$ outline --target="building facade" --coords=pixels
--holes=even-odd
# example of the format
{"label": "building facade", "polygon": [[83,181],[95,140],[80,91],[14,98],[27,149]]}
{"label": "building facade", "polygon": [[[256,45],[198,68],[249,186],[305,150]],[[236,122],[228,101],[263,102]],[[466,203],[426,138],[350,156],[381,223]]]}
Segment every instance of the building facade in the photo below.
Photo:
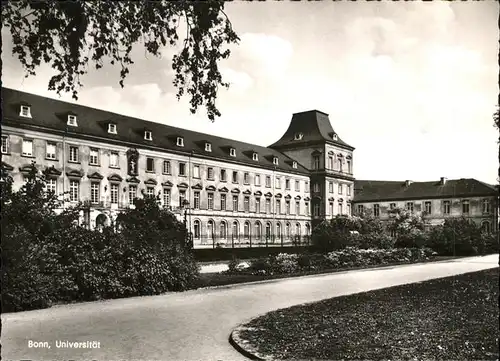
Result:
{"label": "building facade", "polygon": [[36,168],[47,175],[47,188],[59,194],[68,194],[64,207],[83,201],[86,207],[82,215],[82,223],[93,228],[112,224],[121,210],[132,207],[134,198],[145,196],[158,196],[162,205],[184,219],[192,235],[195,248],[223,246],[238,247],[309,244],[313,227],[323,220],[338,215],[349,215],[359,209],[370,209],[376,216],[387,217],[390,207],[407,207],[417,212],[425,211],[429,219],[437,224],[447,217],[466,215],[487,229],[498,230],[498,193],[493,186],[472,179],[435,182],[391,182],[354,180],[354,148],[342,140],[332,127],[327,114],[316,110],[293,114],[289,127],[280,139],[269,147],[264,147],[187,130],[9,89],[2,87],[2,173],[7,172],[13,178],[15,189],[22,185],[34,162]]}
{"label": "building facade", "polygon": [[465,217],[481,226],[485,232],[498,232],[498,215],[499,211],[498,190],[495,186],[472,179],[458,179],[448,180],[443,177],[438,180],[429,182],[395,181],[373,181],[355,180],[355,213],[367,212],[383,220],[388,220],[390,209],[401,208],[422,216],[431,225],[442,224],[447,218],[458,217]]}

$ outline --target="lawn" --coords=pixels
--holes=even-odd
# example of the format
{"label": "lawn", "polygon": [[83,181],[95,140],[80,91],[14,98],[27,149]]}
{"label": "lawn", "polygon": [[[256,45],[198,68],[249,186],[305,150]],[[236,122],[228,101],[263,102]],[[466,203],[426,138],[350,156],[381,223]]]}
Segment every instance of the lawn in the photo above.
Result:
{"label": "lawn", "polygon": [[495,269],[368,292],[326,300],[316,303],[298,306],[269,313],[246,324],[251,330],[241,330],[239,336],[250,344],[261,355],[266,355],[276,359],[369,360],[498,360],[499,319],[498,299],[499,269]]}

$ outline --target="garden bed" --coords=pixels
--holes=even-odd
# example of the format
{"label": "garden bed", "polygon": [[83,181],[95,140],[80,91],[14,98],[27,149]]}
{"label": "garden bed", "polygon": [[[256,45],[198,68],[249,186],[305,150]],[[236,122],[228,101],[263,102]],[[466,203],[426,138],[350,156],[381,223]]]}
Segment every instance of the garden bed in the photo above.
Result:
{"label": "garden bed", "polygon": [[497,360],[499,356],[498,299],[499,270],[497,268],[484,271],[335,298],[311,304],[298,306],[269,313],[244,325],[239,334],[240,339],[248,341],[248,346],[260,354],[275,359],[309,359],[346,360],[363,359],[378,360],[382,359],[413,360],[443,359],[450,360]]}

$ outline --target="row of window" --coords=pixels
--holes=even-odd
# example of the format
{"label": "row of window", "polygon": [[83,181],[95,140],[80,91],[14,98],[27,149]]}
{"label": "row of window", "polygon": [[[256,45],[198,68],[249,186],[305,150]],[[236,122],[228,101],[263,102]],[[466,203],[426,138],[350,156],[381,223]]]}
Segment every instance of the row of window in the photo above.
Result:
{"label": "row of window", "polygon": [[[482,209],[482,213],[487,214],[491,212],[491,203],[489,199],[483,199],[481,203]],[[445,199],[442,203],[442,211],[445,216],[451,214],[451,201]],[[461,206],[462,214],[467,215],[470,211],[470,200],[461,200]],[[432,202],[428,201],[424,201],[424,210],[425,214],[432,214]],[[380,216],[380,204],[373,204],[373,215],[376,217]],[[414,202],[406,202],[405,209],[411,212],[415,211],[414,210]],[[364,212],[364,206],[359,204],[357,210],[360,214]],[[389,207],[391,210],[396,208],[396,203],[390,203]]]}
{"label": "row of window", "polygon": [[[27,117],[31,118],[31,110],[30,106],[26,105],[21,105],[19,115],[23,117]],[[73,114],[68,114],[67,119],[67,125],[73,127],[78,127],[77,116]],[[117,124],[113,122],[108,122],[108,133],[114,135],[118,134],[118,129]],[[152,131],[144,128],[144,139],[148,141],[153,141],[153,136]],[[181,136],[176,136],[176,146],[180,147],[184,147],[184,138]],[[205,152],[212,152],[212,144],[209,142],[205,142],[204,148]],[[229,155],[232,157],[236,157],[236,149],[232,147],[229,147]],[[252,152],[252,161],[259,161],[259,156],[257,152]],[[274,156],[273,159],[273,165],[279,165],[278,157]],[[297,162],[293,162],[292,167],[296,169],[297,167]]]}
{"label": "row of window", "polygon": [[[340,182],[337,186],[339,196],[340,195],[342,195],[344,191],[344,185],[346,190],[346,195],[350,196],[351,194],[351,185],[349,184],[345,185],[341,183]],[[328,192],[332,194],[334,193],[334,184],[336,184],[332,181],[328,181]],[[320,184],[318,183],[314,183],[313,186],[313,192],[315,193],[319,193],[320,191]]]}
{"label": "row of window", "polygon": [[[336,158],[332,153],[332,155],[328,155],[327,168],[328,169],[337,171],[342,172],[346,171],[348,174],[352,174],[352,164],[351,159],[346,158],[344,161],[342,154],[338,154]],[[312,159],[312,169],[321,169],[320,155],[314,155]],[[344,162],[346,166],[344,169]]]}
{"label": "row of window", "polygon": [[336,214],[343,215],[351,215],[351,204],[349,203],[346,204],[344,209],[344,205],[343,201],[339,200],[337,203],[337,211],[335,214],[334,209],[335,203],[333,202],[329,202],[329,214],[332,215]]}
{"label": "row of window", "polygon": [[[226,194],[220,194],[220,202],[217,210],[224,211],[230,210],[235,211],[240,211],[240,196],[236,195],[232,195],[232,208],[228,210],[228,198]],[[76,202],[80,200],[80,182],[77,180],[70,180],[69,198],[71,202]],[[101,192],[101,186],[100,182],[91,182],[90,189],[90,202],[96,204],[100,202]],[[285,200],[283,210],[281,199],[275,200],[275,213],[288,215],[292,214],[290,200]],[[119,184],[115,183],[110,183],[110,202],[117,205],[120,198],[120,191]],[[131,205],[134,199],[138,197],[138,189],[136,185],[128,185],[128,201]],[[171,189],[166,187],[163,191],[163,204],[167,207],[171,207]],[[193,209],[201,210],[200,191],[195,191],[193,195]],[[214,193],[208,192],[206,202],[208,210],[216,210],[214,204]],[[57,192],[57,179],[47,179],[47,191]],[[243,211],[250,212],[250,196],[244,196],[243,201]],[[145,195],[149,197],[156,197],[155,187],[151,186],[145,188]],[[184,205],[186,200],[186,190],[179,190],[179,206]],[[265,213],[272,214],[271,205],[271,200],[266,197],[264,206]],[[254,213],[261,213],[261,197],[256,197]],[[295,201],[294,215],[301,215],[301,206],[300,201]],[[305,200],[304,205],[305,216],[309,215],[309,202]]]}
{"label": "row of window", "polygon": [[[24,139],[22,145],[22,155],[31,157],[34,156],[33,141],[29,139]],[[89,165],[100,166],[100,160],[99,149],[91,147],[89,157]],[[75,163],[80,162],[79,146],[69,146],[69,156],[68,161]],[[56,160],[56,143],[50,142],[46,142],[46,159]],[[119,168],[119,152],[109,152],[109,167],[115,168]],[[146,157],[146,172],[156,172],[156,163],[155,159],[151,157]],[[172,175],[172,168],[171,161],[167,160],[163,160],[162,167],[162,173],[168,175]],[[187,166],[185,162],[178,162],[178,176],[187,176]],[[206,176],[208,180],[215,180],[215,167],[207,167]],[[193,164],[193,178],[201,178],[201,166]],[[2,153],[8,153],[8,137],[2,137]],[[239,171],[232,171],[231,177],[232,183],[240,183]],[[220,181],[227,181],[228,175],[226,169],[220,169],[219,177]],[[243,175],[243,184],[250,184],[250,173],[246,171]],[[275,176],[275,187],[280,189],[282,185],[282,177]],[[286,177],[284,186],[287,191],[291,189],[292,180]],[[256,174],[254,178],[255,185],[261,186],[261,175]],[[271,187],[271,176],[265,176],[265,187]],[[294,187],[295,191],[300,191],[300,180],[295,180]],[[309,184],[306,180],[305,185],[305,191],[309,193]]]}
{"label": "row of window", "polygon": [[[292,235],[291,232],[291,224],[287,222],[285,225],[283,234],[281,222],[276,223],[274,228],[274,234],[271,222],[267,222],[265,226],[265,238],[270,239],[274,235],[277,239],[281,239],[283,237],[286,239],[290,239]],[[243,238],[248,239],[252,238],[257,239],[261,239],[262,235],[262,224],[257,220],[252,228],[250,221],[245,221],[243,227]],[[217,232],[214,221],[209,220],[206,225],[206,234],[208,239],[213,239],[217,237]],[[193,225],[193,237],[196,239],[200,239],[202,232],[202,222],[199,220],[194,220]],[[221,221],[219,225],[219,232],[218,236],[222,239],[228,239],[228,226],[226,221]],[[240,238],[240,226],[239,222],[235,221],[232,224],[232,229],[231,238]],[[296,222],[295,227],[294,235],[299,236],[301,235],[301,224]],[[310,224],[305,224],[305,235],[310,236]]]}

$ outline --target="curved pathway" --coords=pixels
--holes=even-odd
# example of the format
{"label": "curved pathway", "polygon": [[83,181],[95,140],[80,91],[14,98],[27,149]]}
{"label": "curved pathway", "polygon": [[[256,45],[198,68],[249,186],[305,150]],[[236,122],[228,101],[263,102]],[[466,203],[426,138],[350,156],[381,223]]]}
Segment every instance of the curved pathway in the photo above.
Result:
{"label": "curved pathway", "polygon": [[[273,310],[332,297],[481,270],[498,267],[498,255],[494,255],[416,265],[409,265],[279,280],[211,289],[206,289],[148,297],[142,297],[59,306],[44,310],[7,314],[2,314],[2,359],[23,359],[54,360],[58,359],[137,360],[245,360],[229,343],[228,338],[232,329],[244,321]],[[100,348],[56,348],[56,340],[75,342],[80,341],[100,341]],[[29,341],[46,341],[51,348],[28,348]]]}

